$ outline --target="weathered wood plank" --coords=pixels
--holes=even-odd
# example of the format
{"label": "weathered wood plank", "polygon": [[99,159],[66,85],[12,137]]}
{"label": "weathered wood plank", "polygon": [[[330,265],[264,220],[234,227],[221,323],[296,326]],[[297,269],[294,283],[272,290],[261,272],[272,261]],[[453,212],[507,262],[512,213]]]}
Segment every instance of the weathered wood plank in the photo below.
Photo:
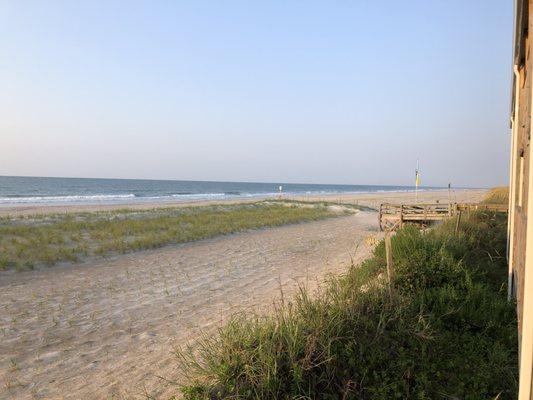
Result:
{"label": "weathered wood plank", "polygon": [[398,204],[384,203],[380,205],[379,216],[380,226],[382,230],[390,230],[392,226],[398,223],[398,226],[403,227],[404,223],[412,222],[422,224],[447,219],[464,212],[482,211],[503,212],[508,212],[508,205],[490,204],[442,204],[438,203],[432,204]]}

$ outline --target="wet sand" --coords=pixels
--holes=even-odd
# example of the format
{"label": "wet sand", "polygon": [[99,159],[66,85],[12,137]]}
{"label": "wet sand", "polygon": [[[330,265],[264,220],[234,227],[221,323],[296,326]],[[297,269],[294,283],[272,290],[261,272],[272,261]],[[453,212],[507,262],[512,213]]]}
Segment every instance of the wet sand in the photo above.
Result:
{"label": "wet sand", "polygon": [[[249,311],[265,312],[282,293],[288,299],[302,283],[314,288],[330,273],[337,274],[345,270],[352,257],[357,263],[368,255],[372,249],[365,239],[378,235],[377,213],[373,212],[360,212],[354,215],[313,222],[247,232],[176,246],[171,246],[72,265],[18,273],[0,272],[0,399],[90,399],[125,398],[167,398],[178,391],[168,381],[176,378],[178,364],[173,352],[174,347],[193,342],[201,332],[213,332],[234,312]],[[403,201],[414,194],[344,197],[340,201],[372,205],[377,201]],[[447,200],[448,193],[421,193],[420,201]],[[475,201],[481,199],[483,191],[462,192],[460,201]]]}

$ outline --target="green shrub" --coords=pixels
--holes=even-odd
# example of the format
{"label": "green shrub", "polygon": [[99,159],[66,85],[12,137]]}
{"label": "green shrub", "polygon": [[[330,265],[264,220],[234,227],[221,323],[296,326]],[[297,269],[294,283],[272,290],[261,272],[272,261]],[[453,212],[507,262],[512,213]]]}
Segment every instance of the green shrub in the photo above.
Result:
{"label": "green shrub", "polygon": [[505,217],[491,214],[474,214],[464,220],[459,234],[455,237],[453,220],[425,234],[411,227],[398,232],[392,239],[395,277],[392,294],[387,290],[383,243],[377,246],[373,257],[358,267],[352,267],[345,276],[332,280],[324,291],[312,300],[303,288],[292,303],[282,304],[271,316],[237,316],[214,337],[205,337],[196,347],[178,353],[187,384],[181,388],[187,399],[451,399],[516,398],[517,380],[516,324],[514,305],[506,302]]}

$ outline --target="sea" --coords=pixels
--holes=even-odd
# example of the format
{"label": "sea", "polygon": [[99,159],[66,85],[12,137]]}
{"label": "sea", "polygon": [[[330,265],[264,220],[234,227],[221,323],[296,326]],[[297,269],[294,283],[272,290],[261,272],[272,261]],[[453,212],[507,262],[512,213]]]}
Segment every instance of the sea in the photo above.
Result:
{"label": "sea", "polygon": [[359,193],[394,192],[413,191],[415,186],[348,185],[326,184],[303,184],[276,182],[266,183],[163,180],[75,178],[0,176],[0,206],[26,205],[119,204],[181,202],[208,200],[244,199],[276,197],[280,194],[280,188],[283,196],[314,196]]}

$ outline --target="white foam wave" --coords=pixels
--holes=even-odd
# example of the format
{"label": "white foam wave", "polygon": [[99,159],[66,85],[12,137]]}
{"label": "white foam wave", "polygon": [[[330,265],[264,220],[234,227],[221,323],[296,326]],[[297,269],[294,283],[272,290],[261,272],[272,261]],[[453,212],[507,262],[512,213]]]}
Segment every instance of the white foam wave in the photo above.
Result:
{"label": "white foam wave", "polygon": [[[221,192],[219,193],[184,193],[168,194],[156,196],[137,196],[131,193],[121,194],[68,195],[35,196],[19,197],[0,197],[0,205],[36,205],[41,204],[45,205],[52,204],[127,204],[134,203],[195,201],[208,200],[217,200],[237,198],[267,198],[279,196],[279,192]],[[352,194],[389,193],[413,192],[415,188],[384,188],[375,190],[361,191],[335,191],[321,190],[313,191],[309,190],[305,191],[287,191],[282,192],[282,196],[330,196]],[[419,191],[434,190],[448,190],[439,188],[420,188]]]}
{"label": "white foam wave", "polygon": [[[228,197],[229,195],[225,193],[203,193],[199,194],[173,194],[171,197],[174,199],[196,199],[215,198],[221,198]],[[167,196],[161,196],[158,198],[165,198],[169,196]]]}
{"label": "white foam wave", "polygon": [[127,194],[107,195],[100,194],[96,195],[78,195],[56,196],[41,196],[19,197],[0,197],[0,204],[24,204],[47,203],[66,203],[89,202],[96,202],[119,201],[125,199],[135,198],[135,194]]}

